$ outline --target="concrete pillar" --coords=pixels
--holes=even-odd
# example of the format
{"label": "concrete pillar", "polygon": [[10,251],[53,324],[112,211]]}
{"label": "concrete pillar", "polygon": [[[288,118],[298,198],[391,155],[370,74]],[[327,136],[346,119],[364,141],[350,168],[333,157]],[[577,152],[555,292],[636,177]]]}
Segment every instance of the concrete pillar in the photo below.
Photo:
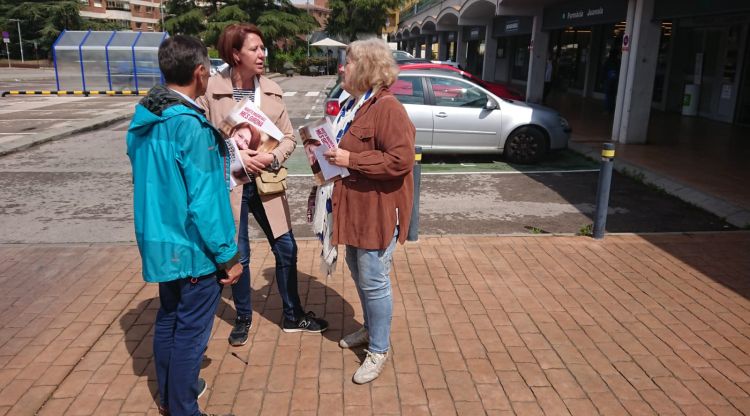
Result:
{"label": "concrete pillar", "polygon": [[427,59],[432,59],[431,55],[432,47],[432,36],[434,35],[427,35],[425,38],[425,49],[424,58]]}
{"label": "concrete pillar", "polygon": [[485,33],[485,49],[482,76],[482,80],[494,81],[495,77],[495,70],[497,55],[497,38],[493,37],[494,25],[494,19],[491,19],[486,26]]}
{"label": "concrete pillar", "polygon": [[466,68],[466,63],[467,45],[464,39],[464,31],[462,26],[459,26],[456,37],[456,61],[461,68]]}
{"label": "concrete pillar", "polygon": [[543,98],[545,72],[549,39],[549,33],[542,31],[542,26],[543,10],[539,9],[533,18],[533,24],[529,66],[526,93],[526,101],[534,103],[541,103]]}
{"label": "concrete pillar", "polygon": [[437,59],[441,61],[446,61],[448,56],[447,32],[438,32],[438,52]]}
{"label": "concrete pillar", "polygon": [[621,143],[646,143],[651,108],[652,96],[660,38],[660,23],[652,21],[652,14],[655,0],[629,0],[627,22],[625,35],[629,37],[629,46],[622,53],[619,81],[612,135],[612,139]]}
{"label": "concrete pillar", "polygon": [[421,36],[415,39],[415,51],[413,55],[417,58],[422,58],[422,45],[423,41]]}

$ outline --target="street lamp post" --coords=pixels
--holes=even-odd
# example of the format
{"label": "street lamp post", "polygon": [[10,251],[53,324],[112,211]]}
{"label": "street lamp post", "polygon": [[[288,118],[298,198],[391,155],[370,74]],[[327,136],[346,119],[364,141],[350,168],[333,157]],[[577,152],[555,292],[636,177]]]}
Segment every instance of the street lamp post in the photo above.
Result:
{"label": "street lamp post", "polygon": [[163,33],[164,31],[164,6],[165,0],[160,0],[159,4],[160,24],[160,29]]}
{"label": "street lamp post", "polygon": [[21,59],[22,63],[24,62],[24,57],[23,52],[22,41],[20,25],[21,20],[19,19],[8,19],[8,21],[15,21],[17,24],[18,31],[19,37],[19,43]]}
{"label": "street lamp post", "polygon": [[[312,34],[308,34],[307,39],[307,56],[309,59],[310,55],[310,41]],[[309,15],[310,13],[310,0],[307,0],[307,6],[306,10]]]}

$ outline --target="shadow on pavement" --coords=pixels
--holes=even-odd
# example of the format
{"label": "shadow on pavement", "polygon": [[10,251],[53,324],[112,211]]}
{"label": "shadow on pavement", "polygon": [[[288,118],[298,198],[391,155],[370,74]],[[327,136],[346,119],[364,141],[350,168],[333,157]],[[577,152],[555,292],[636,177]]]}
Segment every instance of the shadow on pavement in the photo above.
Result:
{"label": "shadow on pavement", "polygon": [[[313,311],[318,318],[323,318],[329,322],[329,328],[322,335],[329,341],[338,343],[344,331],[354,331],[363,324],[354,320],[354,311],[351,305],[336,291],[314,276],[298,271],[298,290],[303,308],[307,311]],[[272,266],[263,270],[262,275],[265,283],[260,289],[251,289],[252,311],[278,326],[281,332],[282,312],[282,304],[275,278],[275,270]],[[231,295],[231,288],[225,288],[222,295],[223,308],[220,304],[218,311],[224,311],[217,315],[230,325],[234,325],[236,314]],[[258,277],[251,275],[251,287],[252,279]]]}

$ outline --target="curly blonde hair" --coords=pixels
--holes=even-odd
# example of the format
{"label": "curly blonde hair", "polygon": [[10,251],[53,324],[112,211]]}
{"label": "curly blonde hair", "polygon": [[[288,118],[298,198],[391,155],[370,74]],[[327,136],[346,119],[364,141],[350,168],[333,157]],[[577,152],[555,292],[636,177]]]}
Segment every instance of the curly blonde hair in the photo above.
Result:
{"label": "curly blonde hair", "polygon": [[346,82],[347,86],[355,95],[363,93],[371,88],[387,87],[391,85],[395,82],[399,72],[398,68],[390,50],[383,40],[376,38],[354,41],[347,48],[346,52],[348,61],[354,64],[354,70],[346,74]]}

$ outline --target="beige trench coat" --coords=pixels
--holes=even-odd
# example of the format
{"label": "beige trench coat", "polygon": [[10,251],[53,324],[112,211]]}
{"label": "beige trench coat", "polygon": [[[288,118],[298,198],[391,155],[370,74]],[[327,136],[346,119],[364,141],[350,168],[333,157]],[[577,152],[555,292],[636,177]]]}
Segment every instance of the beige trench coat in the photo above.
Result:
{"label": "beige trench coat", "polygon": [[[297,144],[292,126],[285,105],[282,100],[283,92],[279,85],[266,77],[260,76],[260,87],[262,94],[260,108],[276,125],[282,132],[284,137],[280,143],[272,152],[280,163],[284,164],[294,150]],[[217,127],[236,104],[232,95],[232,86],[228,67],[210,78],[205,95],[198,98],[197,102],[206,112],[206,118]],[[286,192],[260,197],[265,211],[269,221],[274,238],[277,238],[291,230],[290,212]],[[242,193],[242,187],[238,186],[231,191],[230,196],[236,229],[239,229],[239,223]]]}

